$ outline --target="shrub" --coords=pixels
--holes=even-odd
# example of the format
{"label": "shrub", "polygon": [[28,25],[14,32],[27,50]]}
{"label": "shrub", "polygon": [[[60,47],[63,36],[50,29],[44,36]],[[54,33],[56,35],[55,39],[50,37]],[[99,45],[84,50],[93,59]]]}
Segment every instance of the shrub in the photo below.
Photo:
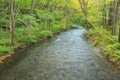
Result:
{"label": "shrub", "polygon": [[52,37],[53,36],[51,31],[46,31],[48,30],[44,31],[41,31],[39,35],[39,38],[50,37]]}
{"label": "shrub", "polygon": [[7,39],[3,39],[1,40],[0,41],[0,45],[4,45],[8,44],[9,40]]}
{"label": "shrub", "polygon": [[118,50],[114,53],[117,53],[115,54],[120,56],[120,50]]}
{"label": "shrub", "polygon": [[59,32],[65,29],[59,24],[60,25],[56,24],[52,27],[52,31],[55,32]]}
{"label": "shrub", "polygon": [[117,49],[120,49],[120,43],[116,43],[114,44]]}
{"label": "shrub", "polygon": [[37,37],[34,35],[26,35],[28,36],[24,36],[22,37],[23,41],[22,42],[26,45],[33,43],[37,41]]}
{"label": "shrub", "polygon": [[115,56],[114,61],[120,61],[120,50],[116,50],[118,51],[115,51]]}
{"label": "shrub", "polygon": [[9,46],[0,46],[0,55],[2,55],[4,53],[9,52],[13,50],[13,47]]}
{"label": "shrub", "polygon": [[93,30],[92,29],[90,30],[85,32],[84,34],[87,35],[92,36],[93,34]]}
{"label": "shrub", "polygon": [[109,45],[111,44],[107,45],[104,49],[104,51],[106,56],[111,55],[112,55],[114,51],[112,50],[115,50],[115,46],[113,45]]}

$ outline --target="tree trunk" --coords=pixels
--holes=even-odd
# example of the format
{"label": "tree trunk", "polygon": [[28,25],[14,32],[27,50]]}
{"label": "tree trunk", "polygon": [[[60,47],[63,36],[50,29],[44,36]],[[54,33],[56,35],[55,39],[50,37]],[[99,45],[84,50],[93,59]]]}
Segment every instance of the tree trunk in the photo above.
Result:
{"label": "tree trunk", "polygon": [[10,42],[9,40],[10,45],[13,45],[14,41],[13,42],[14,36],[14,0],[10,0]]}
{"label": "tree trunk", "polygon": [[93,27],[88,20],[88,0],[84,1],[86,0],[78,0],[83,13],[85,17],[85,27],[88,31],[91,27],[93,30]]}
{"label": "tree trunk", "polygon": [[106,15],[107,17],[106,12],[106,0],[103,0],[103,4],[102,13],[102,22],[103,28],[107,28],[107,20]]}
{"label": "tree trunk", "polygon": [[[117,13],[118,13],[117,16],[118,21],[120,17],[120,0],[119,0],[117,4],[118,4],[117,10],[118,8]],[[119,32],[118,37],[118,41],[120,44],[120,25],[119,27]]]}
{"label": "tree trunk", "polygon": [[119,28],[118,39],[119,44],[120,42],[120,26]]}
{"label": "tree trunk", "polygon": [[34,0],[31,0],[31,4],[30,15],[30,20],[29,27],[32,27],[32,18],[34,7]]}
{"label": "tree trunk", "polygon": [[114,5],[113,18],[113,22],[112,31],[112,35],[116,35],[117,31],[117,0],[114,0]]}
{"label": "tree trunk", "polygon": [[111,29],[113,24],[113,2],[110,2],[109,7],[110,5],[109,11],[108,24],[108,28]]}
{"label": "tree trunk", "polygon": [[31,5],[30,12],[30,16],[29,27],[32,27],[32,20],[34,8],[36,7],[38,2],[40,1],[38,0],[31,0]]}

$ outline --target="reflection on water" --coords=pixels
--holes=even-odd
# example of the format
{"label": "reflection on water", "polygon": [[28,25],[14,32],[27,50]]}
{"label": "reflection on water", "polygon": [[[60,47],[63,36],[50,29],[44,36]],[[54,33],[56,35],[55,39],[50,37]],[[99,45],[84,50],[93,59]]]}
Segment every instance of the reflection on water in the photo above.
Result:
{"label": "reflection on water", "polygon": [[0,73],[0,80],[119,80],[120,78],[120,71],[108,62],[102,57],[99,57],[100,53],[93,48],[91,42],[86,40],[83,36],[83,34],[85,30],[81,28],[82,29],[76,29],[67,31],[62,33],[55,38],[52,39],[44,42],[35,46],[31,47],[24,52],[22,53],[26,54],[22,56],[18,62],[10,68],[5,70],[4,69],[2,73]]}

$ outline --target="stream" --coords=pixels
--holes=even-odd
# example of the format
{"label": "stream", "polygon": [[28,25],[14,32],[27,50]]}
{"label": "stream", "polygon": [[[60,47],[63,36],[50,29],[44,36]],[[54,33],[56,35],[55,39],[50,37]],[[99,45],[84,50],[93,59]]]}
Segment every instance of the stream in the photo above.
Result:
{"label": "stream", "polygon": [[88,40],[83,36],[85,31],[83,28],[78,28],[80,29],[74,29],[64,32],[63,32],[56,36],[39,44],[37,44],[28,48],[28,49],[22,52],[23,55],[17,61],[13,61],[16,63],[11,67],[3,70],[0,74],[0,80],[120,80],[120,70],[109,62],[101,55],[100,51],[92,46],[92,42]]}

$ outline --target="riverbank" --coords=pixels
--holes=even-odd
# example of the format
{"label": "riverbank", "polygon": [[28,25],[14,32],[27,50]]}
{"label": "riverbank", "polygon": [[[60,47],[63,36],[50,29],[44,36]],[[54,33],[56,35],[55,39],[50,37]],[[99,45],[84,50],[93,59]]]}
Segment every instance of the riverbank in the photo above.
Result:
{"label": "riverbank", "polygon": [[98,29],[97,27],[96,29],[87,31],[85,34],[85,37],[90,40],[93,41],[93,46],[98,48],[99,49],[100,49],[103,54],[103,56],[105,56],[107,60],[114,64],[114,65],[118,66],[119,70],[120,68],[120,49],[119,51],[120,47],[120,43],[118,43],[117,36],[112,36],[109,31],[105,31],[107,30],[100,28]]}
{"label": "riverbank", "polygon": [[[29,40],[30,39],[25,40],[24,38],[22,42],[18,42],[20,41],[18,39],[13,46],[12,45],[13,49],[4,53],[1,54],[3,55],[0,55],[0,71],[5,68],[8,67],[10,67],[10,65],[14,64],[14,63],[17,59],[19,56],[24,55],[21,53],[31,46],[36,45],[34,44],[39,44],[45,41],[46,40],[50,39],[50,38],[55,36],[56,35],[57,35],[61,32],[71,29],[74,29],[74,27],[63,28],[62,26],[61,28],[60,27],[56,28],[55,30],[55,28],[51,30],[52,29],[45,31],[44,30],[42,31],[38,34],[36,34],[42,37],[40,37],[36,36],[36,37]],[[19,45],[19,46],[16,45],[20,44]],[[21,40],[20,37],[19,39]],[[34,39],[37,38],[36,40]]]}

